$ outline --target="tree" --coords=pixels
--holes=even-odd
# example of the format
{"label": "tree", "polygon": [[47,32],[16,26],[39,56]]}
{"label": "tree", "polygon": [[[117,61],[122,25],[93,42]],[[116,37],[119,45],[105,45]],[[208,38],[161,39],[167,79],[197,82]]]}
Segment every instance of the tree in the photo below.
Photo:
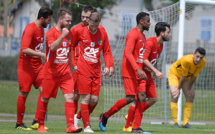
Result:
{"label": "tree", "polygon": [[[122,0],[75,0],[71,1],[67,0],[68,1],[61,0],[61,7],[65,7],[70,9],[72,12],[73,16],[72,25],[75,25],[81,22],[81,12],[83,5],[89,5],[93,7],[96,7],[95,12],[98,9],[108,9],[110,11],[113,6],[117,4],[117,3]],[[57,22],[57,12],[60,7],[60,0],[52,0],[52,5],[51,7],[53,11],[54,12],[53,17],[54,22]],[[45,1],[37,0],[41,6],[45,6],[49,7],[50,1]],[[103,16],[105,12],[104,10],[100,10],[101,12],[100,11],[101,16]],[[69,3],[69,2],[73,2],[77,4],[75,4]]]}

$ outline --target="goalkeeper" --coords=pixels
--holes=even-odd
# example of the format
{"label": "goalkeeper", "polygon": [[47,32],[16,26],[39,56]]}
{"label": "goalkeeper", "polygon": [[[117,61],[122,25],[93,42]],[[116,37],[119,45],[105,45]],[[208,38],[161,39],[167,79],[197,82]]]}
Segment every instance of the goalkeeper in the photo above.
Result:
{"label": "goalkeeper", "polygon": [[182,89],[186,99],[184,110],[184,120],[182,127],[185,128],[193,128],[193,127],[189,125],[189,119],[191,115],[193,105],[193,101],[195,96],[195,93],[192,87],[192,86],[201,70],[204,68],[206,61],[204,57],[206,53],[205,49],[200,47],[198,47],[195,51],[195,53],[193,54],[186,55],[181,58],[172,65],[169,70],[168,75],[168,80],[170,88],[171,94],[171,110],[174,123],[174,128],[178,128],[179,127],[177,118],[178,110],[177,103],[180,92],[181,87]]}

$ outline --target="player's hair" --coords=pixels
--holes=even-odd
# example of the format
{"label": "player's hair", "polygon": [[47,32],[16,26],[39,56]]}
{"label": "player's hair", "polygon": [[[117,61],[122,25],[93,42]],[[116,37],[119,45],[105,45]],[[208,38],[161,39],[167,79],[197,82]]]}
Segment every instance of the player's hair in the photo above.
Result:
{"label": "player's hair", "polygon": [[136,19],[136,23],[139,24],[140,20],[145,19],[146,16],[149,16],[149,14],[145,12],[141,12],[137,14]]}
{"label": "player's hair", "polygon": [[170,25],[168,23],[164,22],[158,22],[155,26],[155,32],[157,36],[159,36],[161,32],[165,32],[166,31],[166,27],[168,27],[170,30]]}
{"label": "player's hair", "polygon": [[101,18],[99,14],[100,13],[95,12],[93,13],[91,13],[89,17],[89,20],[95,22],[100,22]]}
{"label": "player's hair", "polygon": [[200,47],[199,47],[195,50],[195,54],[196,52],[200,53],[200,54],[205,56],[206,54],[206,50],[204,48]]}
{"label": "player's hair", "polygon": [[68,15],[72,16],[72,12],[67,8],[61,7],[58,11],[57,16],[58,14],[58,20],[61,16],[62,19],[65,15],[66,14],[70,14]]}
{"label": "player's hair", "polygon": [[37,19],[40,19],[42,17],[45,19],[49,17],[47,16],[51,16],[53,13],[53,11],[47,7],[41,7],[38,13]]}
{"label": "player's hair", "polygon": [[87,5],[83,7],[82,10],[83,11],[86,13],[90,11],[91,13],[95,11],[94,10],[92,6]]}

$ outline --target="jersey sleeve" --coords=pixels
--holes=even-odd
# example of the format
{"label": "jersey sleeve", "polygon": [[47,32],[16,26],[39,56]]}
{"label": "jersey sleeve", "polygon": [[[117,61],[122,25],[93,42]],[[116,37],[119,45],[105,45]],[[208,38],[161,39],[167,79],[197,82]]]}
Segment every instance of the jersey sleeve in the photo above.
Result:
{"label": "jersey sleeve", "polygon": [[135,35],[132,33],[131,33],[127,35],[127,38],[125,48],[125,55],[132,67],[135,71],[140,68],[136,62],[135,57],[134,59],[133,53],[135,48],[136,40]]}
{"label": "jersey sleeve", "polygon": [[71,47],[72,55],[72,64],[73,68],[75,66],[77,66],[76,55],[75,56],[76,52],[75,52],[78,47],[79,37],[79,31],[75,30],[75,32],[72,32],[72,37],[73,35],[72,42],[72,49]]}
{"label": "jersey sleeve", "polygon": [[30,46],[34,36],[34,29],[29,26],[27,26],[24,31],[22,37],[21,46],[21,50],[25,49],[30,48]]}
{"label": "jersey sleeve", "polygon": [[102,32],[103,35],[104,33],[104,40],[103,51],[103,55],[105,63],[105,67],[108,68],[110,67],[111,56],[112,54],[111,50],[107,36],[106,32]]}
{"label": "jersey sleeve", "polygon": [[57,40],[53,31],[52,30],[51,28],[47,33],[46,36],[46,41],[49,47],[50,47],[52,43],[56,40]]}
{"label": "jersey sleeve", "polygon": [[197,77],[200,72],[201,72],[205,65],[206,61],[205,58],[201,65],[193,75],[193,76]]}
{"label": "jersey sleeve", "polygon": [[143,61],[146,60],[148,60],[152,50],[152,46],[153,42],[151,41],[146,41],[146,43],[144,47],[145,51],[143,55]]}
{"label": "jersey sleeve", "polygon": [[190,64],[189,60],[185,59],[181,61],[182,73],[183,76],[188,76],[188,72],[190,65],[191,67],[191,62]]}

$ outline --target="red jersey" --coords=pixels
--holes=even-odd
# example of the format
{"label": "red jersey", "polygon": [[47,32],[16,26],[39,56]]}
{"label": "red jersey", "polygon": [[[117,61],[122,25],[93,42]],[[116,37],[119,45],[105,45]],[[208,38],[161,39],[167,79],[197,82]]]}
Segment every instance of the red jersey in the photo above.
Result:
{"label": "red jersey", "polygon": [[123,55],[123,59],[121,69],[121,76],[124,77],[140,79],[137,74],[136,70],[138,69],[142,69],[143,67],[143,56],[144,50],[143,52],[143,47],[146,41],[145,35],[143,33],[139,32],[137,28],[136,27],[132,29],[131,30],[127,35],[126,38],[124,54]]}
{"label": "red jersey", "polygon": [[62,33],[55,28],[57,27],[53,27],[47,32],[46,37],[46,62],[45,62],[43,78],[64,77],[62,76],[64,76],[71,73],[70,69],[69,60],[69,53],[71,52],[71,48],[72,34],[71,32],[65,37],[61,43],[59,48],[57,50],[53,51],[50,50],[50,48],[51,44],[57,40],[60,36]]}
{"label": "red jersey", "polygon": [[18,63],[18,69],[36,69],[40,66],[42,65],[42,61],[40,57],[34,56],[30,56],[22,53],[22,50],[29,48],[35,51],[37,51],[42,52],[43,48],[44,36],[44,28],[42,27],[41,29],[37,27],[36,23],[34,22],[29,24],[28,24],[24,30],[22,37],[21,44],[20,55]]}
{"label": "red jersey", "polygon": [[[74,35],[78,33],[78,30],[82,30],[83,26],[84,27],[82,23],[79,24],[73,28],[71,30],[72,34]],[[80,50],[80,48],[79,43],[75,48],[75,60],[77,61],[79,56]],[[114,67],[114,63],[111,49],[111,46],[109,50],[110,58],[110,67]],[[103,26],[99,25],[99,29],[103,30],[103,32],[105,32],[107,34],[105,28]],[[107,40],[108,40],[108,36],[107,35]],[[109,42],[108,43],[109,45]]]}
{"label": "red jersey", "polygon": [[[105,65],[108,69],[110,66],[110,48],[109,43],[106,32],[103,31],[101,27],[98,27],[98,29],[96,33],[94,34],[92,34],[89,30],[87,25],[86,27],[84,27],[75,34],[73,38],[72,60],[72,62],[73,66],[78,66],[78,73],[91,77],[100,77],[101,75],[101,65],[100,56],[102,49],[105,62]],[[80,49],[80,54],[79,59],[76,63],[74,56],[74,47],[76,47],[78,43],[79,41]]]}
{"label": "red jersey", "polygon": [[[143,55],[143,60],[149,60],[153,66],[156,64],[157,60],[160,56],[161,53],[163,49],[163,43],[159,44],[161,45],[159,46],[157,41],[157,37],[150,37],[152,38],[147,39],[146,43],[144,47],[144,51],[145,51]],[[144,66],[144,71],[151,72],[151,71],[148,67]]]}

